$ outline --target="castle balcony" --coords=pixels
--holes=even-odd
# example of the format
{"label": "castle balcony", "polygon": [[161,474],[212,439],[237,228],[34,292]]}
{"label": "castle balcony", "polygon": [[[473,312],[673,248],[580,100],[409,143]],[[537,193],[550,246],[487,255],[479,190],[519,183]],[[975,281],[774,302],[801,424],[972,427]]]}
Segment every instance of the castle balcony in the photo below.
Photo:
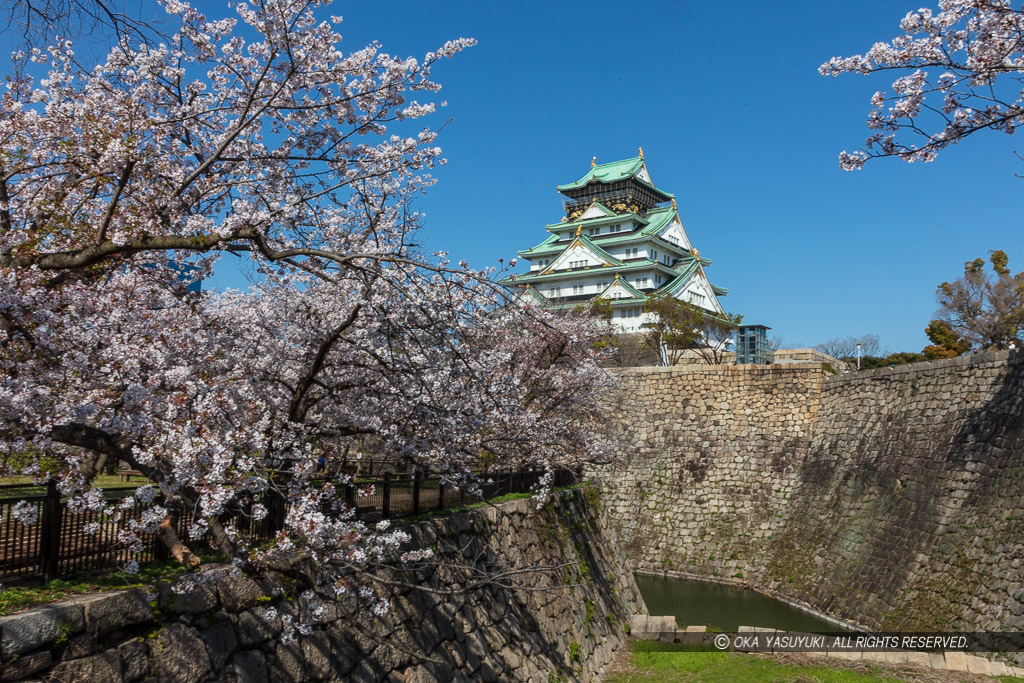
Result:
{"label": "castle balcony", "polygon": [[595,200],[617,213],[641,213],[666,200],[637,183],[616,183],[610,186],[605,185],[589,186],[578,192],[564,204],[566,214],[570,219],[574,219],[584,212]]}

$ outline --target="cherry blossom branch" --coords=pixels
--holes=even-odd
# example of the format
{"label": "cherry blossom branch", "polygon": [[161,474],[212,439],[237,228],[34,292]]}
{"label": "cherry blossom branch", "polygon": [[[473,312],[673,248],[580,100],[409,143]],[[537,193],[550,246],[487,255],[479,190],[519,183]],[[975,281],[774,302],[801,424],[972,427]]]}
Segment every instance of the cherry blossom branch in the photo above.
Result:
{"label": "cherry blossom branch", "polygon": [[[887,132],[871,134],[861,150],[840,154],[840,165],[847,170],[858,170],[870,158],[894,156],[909,162],[933,160],[938,152],[982,130],[995,130],[1010,134],[1024,121],[1024,96],[1020,87],[1024,82],[1024,9],[1012,7],[1008,2],[991,2],[987,0],[946,0],[937,13],[927,7],[907,14],[901,23],[905,34],[887,43],[877,43],[866,54],[843,58],[835,57],[820,67],[821,74],[837,76],[844,73],[867,74],[888,71],[913,72],[893,82],[894,97],[878,91],[872,98],[873,109],[869,117],[869,128]],[[941,129],[917,124],[923,112],[931,112],[941,123]],[[897,142],[894,137],[900,132],[909,132],[923,139],[922,143]],[[930,79],[928,69],[944,70],[936,79]],[[936,98],[942,104],[928,105],[929,98]]]}

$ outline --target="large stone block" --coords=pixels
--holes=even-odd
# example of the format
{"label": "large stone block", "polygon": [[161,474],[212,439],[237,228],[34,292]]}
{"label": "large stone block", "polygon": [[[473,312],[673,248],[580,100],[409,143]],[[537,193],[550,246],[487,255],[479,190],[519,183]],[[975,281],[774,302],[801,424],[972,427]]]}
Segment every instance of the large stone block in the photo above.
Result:
{"label": "large stone block", "polygon": [[238,612],[256,604],[259,598],[264,595],[260,585],[251,578],[243,574],[233,575],[229,574],[220,578],[216,583],[217,590],[222,606],[230,612]]}
{"label": "large stone block", "polygon": [[84,612],[81,605],[69,602],[61,602],[36,608],[0,619],[0,639],[2,639],[2,655],[4,660],[9,660],[14,656],[39,648],[60,638],[65,638],[81,631],[84,627]]}
{"label": "large stone block", "polygon": [[196,683],[211,674],[212,664],[203,641],[195,630],[182,624],[170,624],[157,635],[154,657],[155,672],[161,683]]}
{"label": "large stone block", "polygon": [[49,650],[44,650],[25,655],[0,666],[0,681],[18,681],[28,677],[51,666],[53,659]]}
{"label": "large stone block", "polygon": [[264,654],[259,651],[251,650],[239,651],[234,655],[225,671],[227,679],[236,683],[268,683],[269,679]]}
{"label": "large stone block", "polygon": [[199,583],[180,593],[172,591],[167,600],[168,610],[173,613],[184,614],[199,614],[214,609],[217,605],[217,593],[213,586],[208,583]]}
{"label": "large stone block", "polygon": [[283,628],[282,620],[278,608],[271,606],[259,606],[232,617],[239,642],[242,647],[248,647],[272,639],[282,632]]}
{"label": "large stone block", "polygon": [[94,636],[102,636],[113,631],[132,625],[153,621],[156,616],[145,593],[140,590],[134,589],[93,595],[77,599],[84,609],[85,621],[87,631]]}
{"label": "large stone block", "polygon": [[117,649],[122,661],[122,672],[125,683],[131,683],[142,678],[150,672],[149,649],[146,644],[138,640],[131,640],[120,645]]}
{"label": "large stone block", "polygon": [[215,672],[220,672],[238,645],[238,640],[230,621],[226,619],[213,625],[201,632],[200,636],[205,646],[213,668]]}
{"label": "large stone block", "polygon": [[123,681],[121,658],[117,650],[113,650],[84,658],[64,661],[59,663],[51,671],[47,680],[51,683],[82,683],[96,681],[119,683]]}

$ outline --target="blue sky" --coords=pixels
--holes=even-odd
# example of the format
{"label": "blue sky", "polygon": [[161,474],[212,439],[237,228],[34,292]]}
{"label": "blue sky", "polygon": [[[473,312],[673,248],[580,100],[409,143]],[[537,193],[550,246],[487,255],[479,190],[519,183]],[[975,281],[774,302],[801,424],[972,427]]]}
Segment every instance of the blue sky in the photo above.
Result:
{"label": "blue sky", "polygon": [[[561,198],[553,187],[584,175],[594,155],[602,162],[629,157],[642,145],[654,182],[677,196],[681,217],[696,248],[715,262],[707,272],[714,283],[731,288],[722,305],[753,323],[766,324],[789,345],[813,345],[829,338],[877,334],[889,350],[919,350],[928,342],[922,330],[935,313],[935,285],[962,274],[962,263],[1001,247],[1010,255],[1010,266],[1024,270],[1024,240],[1015,199],[1024,189],[1024,164],[1013,155],[1019,139],[995,133],[976,136],[927,165],[880,159],[856,174],[839,170],[837,153],[862,145],[871,93],[888,87],[893,77],[822,77],[816,68],[831,56],[858,53],[896,34],[900,18],[922,0],[789,0],[785,2],[594,1],[568,2],[337,2],[323,14],[343,14],[344,49],[355,50],[376,39],[387,53],[419,56],[454,37],[475,37],[480,44],[434,69],[448,107],[430,122],[433,127],[452,117],[439,139],[449,163],[436,174],[439,182],[416,205],[427,216],[423,244],[482,268],[544,239],[544,225],[561,219]],[[226,3],[201,2],[209,16],[227,15]],[[213,287],[239,283],[222,268]]]}
{"label": "blue sky", "polygon": [[1013,156],[1019,138],[993,133],[972,138],[926,165],[879,159],[855,174],[839,170],[837,154],[862,144],[871,93],[888,87],[891,77],[822,77],[816,68],[831,56],[858,53],[896,34],[901,17],[921,2],[815,0],[778,3],[748,2],[423,3],[337,4],[329,11],[344,15],[343,33],[348,50],[378,39],[386,52],[418,55],[454,37],[474,36],[480,44],[434,70],[452,119],[439,140],[449,164],[437,173],[439,182],[417,205],[427,216],[424,244],[483,267],[544,239],[543,225],[561,219],[561,199],[553,187],[585,174],[593,155],[603,162],[633,156],[641,145],[656,184],[676,195],[686,229],[701,254],[714,260],[708,276],[732,291],[722,304],[751,322],[768,325],[789,344],[815,344],[830,338],[876,333],[890,350],[919,350],[928,342],[922,330],[935,313],[935,285],[960,275],[963,262],[1002,247],[1018,270],[1024,268],[1024,241],[1016,199],[1024,189],[1024,164]]}

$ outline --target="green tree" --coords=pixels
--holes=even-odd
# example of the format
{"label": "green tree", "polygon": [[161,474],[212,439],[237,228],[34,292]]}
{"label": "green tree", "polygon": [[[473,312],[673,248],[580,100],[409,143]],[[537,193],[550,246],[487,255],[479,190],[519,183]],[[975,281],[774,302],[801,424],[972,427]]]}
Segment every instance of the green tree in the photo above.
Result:
{"label": "green tree", "polygon": [[725,313],[716,315],[691,303],[667,296],[651,297],[645,304],[644,312],[654,314],[655,321],[645,325],[644,344],[658,354],[663,364],[674,365],[689,351],[694,351],[705,363],[720,364],[731,340],[732,331],[742,322],[742,315]]}
{"label": "green tree", "polygon": [[911,352],[896,352],[885,356],[866,356],[862,358],[861,369],[868,370],[878,368],[909,364],[929,360],[924,354]]}
{"label": "green tree", "polygon": [[[595,339],[593,343],[594,348],[604,356],[603,365],[614,367],[637,367],[651,364],[651,352],[637,335],[619,332],[615,332],[613,327],[609,326],[609,332]],[[588,310],[590,314],[603,319],[610,324],[614,315],[610,300],[598,298],[591,301],[588,308],[581,306],[579,310]]]}
{"label": "green tree", "polygon": [[941,320],[932,320],[929,325],[924,331],[933,344],[924,347],[922,352],[929,360],[956,357],[970,350],[971,344],[965,340],[945,322]]}
{"label": "green tree", "polygon": [[[1008,257],[1003,250],[990,251],[991,272],[985,271],[985,262],[981,257],[964,263],[964,276],[952,282],[942,282],[937,289],[937,298],[940,305],[937,322],[944,324],[954,336],[950,339],[936,326],[939,338],[954,344],[950,349],[958,348],[956,342],[981,350],[1000,350],[1009,348],[1014,342],[1019,342],[1024,320],[1024,273],[1012,274],[1008,266]],[[929,335],[938,346],[945,345]]]}

